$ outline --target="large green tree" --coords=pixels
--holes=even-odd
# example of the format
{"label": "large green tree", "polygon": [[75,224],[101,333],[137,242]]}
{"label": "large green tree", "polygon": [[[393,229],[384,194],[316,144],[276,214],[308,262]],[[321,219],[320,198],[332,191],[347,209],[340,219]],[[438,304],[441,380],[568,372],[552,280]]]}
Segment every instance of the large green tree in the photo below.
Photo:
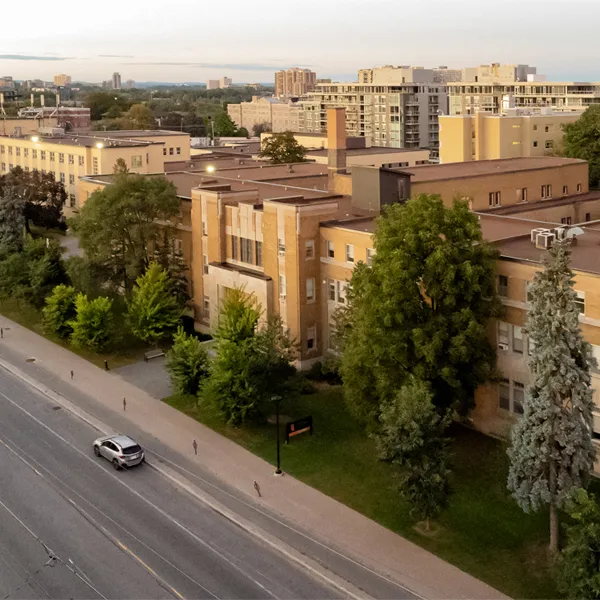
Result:
{"label": "large green tree", "polygon": [[174,336],[172,348],[167,352],[165,365],[171,381],[174,392],[180,394],[197,395],[210,372],[208,355],[205,347],[196,336],[186,334],[181,325]]}
{"label": "large green tree", "polygon": [[152,263],[144,274],[138,277],[130,298],[127,303],[127,320],[133,334],[139,339],[147,343],[156,344],[176,329],[182,314],[182,308],[173,292],[173,286],[168,274],[158,263]]}
{"label": "large green tree", "polygon": [[238,128],[234,122],[226,112],[220,112],[214,119],[214,130],[215,136],[220,137],[234,137],[238,135]]}
{"label": "large green tree", "polygon": [[8,195],[17,197],[23,201],[23,215],[25,219],[25,224],[28,234],[32,224],[47,228],[61,227],[64,223],[62,210],[67,197],[65,189],[61,182],[55,181],[53,173],[43,173],[37,170],[25,171],[17,165],[8,173],[0,177],[0,198]]}
{"label": "large green tree", "polygon": [[43,315],[43,325],[46,332],[52,333],[64,338],[69,337],[72,332],[72,326],[71,322],[76,316],[76,310],[75,305],[77,293],[73,287],[62,284],[54,287],[53,291],[46,299],[46,304],[42,311]]}
{"label": "large green tree", "polygon": [[137,130],[147,130],[156,129],[156,121],[151,110],[148,106],[141,104],[133,104],[124,117],[125,123],[129,128]]}
{"label": "large green tree", "polygon": [[348,307],[340,324],[342,357],[341,368],[346,398],[351,411],[368,425],[377,427],[381,403],[404,385],[410,376],[430,384],[434,403],[442,411],[455,408],[464,413],[472,406],[475,389],[495,374],[495,351],[488,338],[488,321],[502,311],[495,289],[495,265],[498,252],[483,240],[477,216],[472,213],[465,202],[455,201],[452,207],[446,207],[438,196],[421,195],[403,204],[389,205],[378,220],[374,238],[375,254],[372,267],[359,263],[354,270],[348,293]]}
{"label": "large green tree", "polygon": [[567,157],[583,159],[588,162],[589,174],[589,183],[590,187],[598,187],[600,180],[600,105],[595,104],[589,106],[583,113],[577,121],[563,125],[564,134],[561,146],[561,154]]}
{"label": "large green tree", "polygon": [[558,509],[564,502],[571,489],[586,486],[596,455],[591,436],[593,428],[592,413],[594,404],[592,396],[590,365],[595,364],[590,345],[583,338],[579,324],[579,312],[573,287],[573,274],[570,268],[570,250],[568,241],[557,241],[543,258],[543,270],[537,273],[530,289],[532,298],[526,328],[530,343],[529,366],[532,378],[524,404],[524,413],[513,427],[509,451],[510,461],[508,488],[524,511],[538,510],[541,506],[548,505],[550,510],[550,550],[554,553],[558,550],[559,536]]}
{"label": "large green tree", "polygon": [[382,405],[380,419],[381,426],[376,438],[380,458],[391,462],[399,468],[398,480],[400,493],[408,502],[413,516],[426,522],[426,530],[430,530],[430,520],[436,516],[445,505],[449,494],[448,441],[445,433],[451,421],[450,415],[440,416],[432,402],[432,395],[427,384],[413,380],[398,390],[391,399]]}
{"label": "large green tree", "polygon": [[99,297],[90,301],[84,294],[78,293],[75,303],[76,316],[69,324],[72,330],[71,341],[75,346],[88,349],[97,352],[102,352],[107,350],[115,340],[115,330],[114,317],[111,299],[104,297]]}
{"label": "large green tree", "polygon": [[6,189],[0,199],[0,256],[16,252],[20,252],[23,248],[24,241],[25,221],[24,213],[25,207],[25,201],[12,189]]}
{"label": "large green tree", "polygon": [[305,161],[306,148],[298,143],[292,132],[288,131],[281,133],[275,133],[263,141],[261,151],[259,156],[268,158],[272,164],[296,163]]}
{"label": "large green tree", "polygon": [[[119,112],[127,110],[128,106],[128,103],[125,97],[117,92],[113,91],[109,92],[101,91],[96,91],[87,95],[85,102],[85,106],[90,108],[91,118],[94,121],[102,119],[104,115],[113,109],[112,115],[118,110]],[[112,108],[116,106],[116,110]]]}
{"label": "large green tree", "polygon": [[88,260],[94,264],[98,271],[102,270],[104,280],[115,291],[123,289],[129,294],[135,281],[145,271],[152,260],[154,250],[164,237],[167,229],[167,238],[172,242],[175,232],[168,222],[179,214],[180,204],[174,185],[162,176],[149,176],[121,173],[116,175],[113,183],[93,193],[83,206],[78,216],[71,223]]}

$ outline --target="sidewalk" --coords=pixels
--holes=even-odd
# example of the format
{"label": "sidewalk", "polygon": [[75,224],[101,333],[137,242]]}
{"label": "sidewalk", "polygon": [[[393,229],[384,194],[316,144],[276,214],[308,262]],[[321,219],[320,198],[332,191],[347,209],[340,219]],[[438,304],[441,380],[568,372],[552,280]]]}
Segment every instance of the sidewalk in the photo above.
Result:
{"label": "sidewalk", "polygon": [[[0,340],[0,358],[4,348],[22,357],[23,365],[14,365],[21,369],[28,358],[34,358],[37,364],[50,371],[64,383],[92,397],[104,407],[119,412],[124,417],[174,451],[189,458],[192,452],[192,439],[198,442],[198,459],[204,469],[221,479],[226,472],[226,483],[255,501],[254,481],[258,482],[262,491],[261,506],[282,516],[284,520],[308,532],[325,544],[329,544],[364,565],[388,577],[427,599],[456,598],[487,599],[506,598],[501,593],[347,507],[288,475],[284,477],[273,477],[273,467],[239,446],[132,385],[113,373],[104,371],[69,351],[0,316],[0,326],[4,328],[4,338]],[[123,412],[123,397],[127,397],[127,411]],[[75,379],[70,378],[71,369],[75,372]]]}

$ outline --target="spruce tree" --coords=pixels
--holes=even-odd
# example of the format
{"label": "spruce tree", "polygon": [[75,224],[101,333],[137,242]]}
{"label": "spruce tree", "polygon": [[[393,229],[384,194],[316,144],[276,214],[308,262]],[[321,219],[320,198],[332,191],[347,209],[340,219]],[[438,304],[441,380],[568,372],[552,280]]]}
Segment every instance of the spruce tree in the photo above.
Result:
{"label": "spruce tree", "polygon": [[558,508],[562,506],[570,490],[577,487],[585,487],[595,459],[595,451],[591,438],[593,405],[590,366],[596,362],[591,353],[591,346],[583,339],[579,325],[579,315],[573,283],[574,277],[570,267],[570,249],[568,241],[557,241],[543,258],[544,270],[536,273],[531,289],[532,301],[526,327],[531,346],[529,363],[532,379],[524,405],[524,414],[513,428],[511,444],[508,452],[511,461],[507,486],[524,512],[535,511],[547,504],[550,510],[550,549],[553,554],[558,550]]}

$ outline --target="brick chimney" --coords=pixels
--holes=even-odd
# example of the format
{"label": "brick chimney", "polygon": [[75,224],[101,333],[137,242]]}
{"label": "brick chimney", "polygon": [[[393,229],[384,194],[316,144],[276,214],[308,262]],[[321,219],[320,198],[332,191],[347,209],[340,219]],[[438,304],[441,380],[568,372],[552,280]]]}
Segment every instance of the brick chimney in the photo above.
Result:
{"label": "brick chimney", "polygon": [[340,173],[345,173],[347,165],[346,155],[347,149],[345,114],[345,108],[333,108],[327,110],[327,129],[328,151],[328,164],[329,174]]}

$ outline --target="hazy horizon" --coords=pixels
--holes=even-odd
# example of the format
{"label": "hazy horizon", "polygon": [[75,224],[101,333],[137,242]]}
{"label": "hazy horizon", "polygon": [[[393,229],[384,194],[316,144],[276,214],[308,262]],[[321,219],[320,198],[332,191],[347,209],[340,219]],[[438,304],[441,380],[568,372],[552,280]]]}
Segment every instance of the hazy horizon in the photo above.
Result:
{"label": "hazy horizon", "polygon": [[[27,11],[48,23],[43,29],[16,27],[4,32],[0,44],[0,75],[11,75],[16,79],[51,79],[57,73],[67,73],[75,80],[94,82],[110,79],[113,71],[120,71],[123,81],[203,82],[228,75],[236,82],[271,82],[274,71],[293,66],[306,67],[316,71],[318,76],[342,80],[355,80],[357,69],[387,64],[407,64],[431,67],[441,65],[456,68],[494,62],[531,64],[551,80],[600,80],[594,45],[596,23],[600,17],[600,2],[593,0],[506,0],[500,8],[489,0],[436,0],[418,3],[389,0],[348,1],[334,0],[303,0],[302,9],[273,0],[261,0],[258,5],[241,0],[230,0],[225,11],[218,6],[198,8],[197,0],[181,0],[171,13],[166,13],[164,2],[146,0],[143,14],[135,4],[104,0],[101,13],[86,21],[79,2],[64,0],[49,20],[46,3],[32,0]],[[3,8],[5,23],[24,23],[22,6],[14,3]]]}

